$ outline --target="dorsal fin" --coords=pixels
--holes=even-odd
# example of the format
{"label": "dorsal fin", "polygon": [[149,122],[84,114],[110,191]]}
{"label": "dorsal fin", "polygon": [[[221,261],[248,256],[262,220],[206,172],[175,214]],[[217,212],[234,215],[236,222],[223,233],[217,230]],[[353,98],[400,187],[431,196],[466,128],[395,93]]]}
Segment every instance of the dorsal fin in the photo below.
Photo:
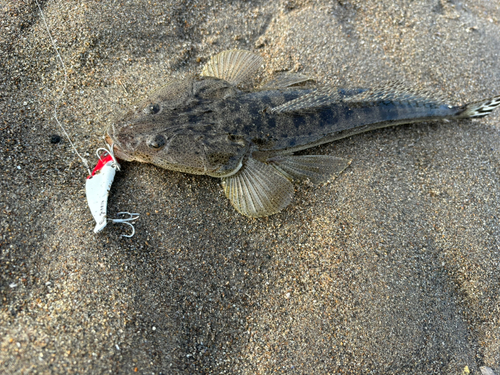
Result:
{"label": "dorsal fin", "polygon": [[212,57],[203,68],[201,76],[209,76],[222,79],[234,85],[236,85],[251,78],[263,64],[263,58],[260,56],[248,51],[240,50],[229,50],[220,53]]}
{"label": "dorsal fin", "polygon": [[339,102],[341,98],[337,91],[337,88],[327,88],[323,87],[321,88],[315,89],[293,100],[287,102],[279,106],[272,108],[269,112],[275,113],[294,112],[322,107],[329,105],[336,102]]}
{"label": "dorsal fin", "polygon": [[371,88],[352,88],[330,87],[324,87],[313,90],[307,93],[302,96],[271,109],[271,113],[278,113],[304,111],[311,110],[342,102],[361,106],[370,104],[375,102],[386,101],[405,103],[413,103],[417,106],[427,106],[434,107],[446,104],[442,98],[435,97],[428,93],[410,89],[405,89],[403,84],[399,82],[389,83],[383,86]]}
{"label": "dorsal fin", "polygon": [[282,89],[301,83],[314,80],[306,76],[299,73],[287,72],[281,72],[276,74],[269,80],[263,83],[258,89],[261,90],[265,90]]}
{"label": "dorsal fin", "polygon": [[410,87],[402,81],[397,81],[393,82],[389,82],[383,85],[365,89],[357,94],[349,95],[342,99],[345,102],[350,102],[355,103],[382,101],[405,102],[421,103],[423,105],[444,105],[446,100],[435,93],[431,93],[427,91],[416,89]]}

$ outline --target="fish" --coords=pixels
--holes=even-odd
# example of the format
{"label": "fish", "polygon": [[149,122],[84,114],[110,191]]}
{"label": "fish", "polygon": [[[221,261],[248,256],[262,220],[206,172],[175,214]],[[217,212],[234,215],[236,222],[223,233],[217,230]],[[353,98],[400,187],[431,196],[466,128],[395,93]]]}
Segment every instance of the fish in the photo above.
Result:
{"label": "fish", "polygon": [[226,196],[238,212],[252,218],[263,217],[278,213],[290,204],[294,195],[293,183],[305,179],[317,184],[331,181],[349,166],[350,160],[328,155],[295,155],[300,151],[372,130],[397,125],[431,121],[481,118],[491,113],[500,103],[500,96],[463,105],[449,105],[443,100],[405,88],[403,83],[392,83],[373,88],[312,86],[310,78],[299,73],[282,72],[254,89],[244,89],[240,86],[251,81],[264,62],[261,56],[244,50],[227,50],[210,58],[199,75],[170,80],[161,88],[133,106],[107,128],[105,140],[112,147],[116,157],[123,160],[151,163],[164,169],[220,178]]}

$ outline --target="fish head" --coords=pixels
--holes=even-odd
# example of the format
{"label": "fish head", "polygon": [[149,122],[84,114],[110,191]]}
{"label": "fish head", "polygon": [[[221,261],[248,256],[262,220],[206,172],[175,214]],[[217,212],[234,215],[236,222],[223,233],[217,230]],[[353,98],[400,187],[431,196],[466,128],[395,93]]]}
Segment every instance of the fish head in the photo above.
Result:
{"label": "fish head", "polygon": [[116,157],[123,160],[150,163],[166,169],[195,174],[201,174],[217,177],[224,177],[235,173],[241,168],[243,160],[248,150],[248,145],[244,138],[218,130],[214,118],[214,112],[217,107],[214,103],[235,94],[238,90],[226,81],[210,77],[200,77],[173,81],[146,99],[135,105],[120,118],[109,126],[105,139],[113,148]]}

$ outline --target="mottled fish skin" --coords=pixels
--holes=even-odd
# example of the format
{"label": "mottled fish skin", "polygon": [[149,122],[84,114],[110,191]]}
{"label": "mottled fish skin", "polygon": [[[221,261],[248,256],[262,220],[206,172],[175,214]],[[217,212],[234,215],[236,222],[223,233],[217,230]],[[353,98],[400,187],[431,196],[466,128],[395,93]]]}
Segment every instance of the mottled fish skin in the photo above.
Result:
{"label": "mottled fish skin", "polygon": [[309,89],[289,86],[308,80],[305,76],[292,75],[272,81],[261,88],[250,92],[238,90],[236,84],[252,75],[262,62],[258,56],[246,51],[226,51],[214,57],[206,66],[202,76],[172,81],[132,109],[121,119],[110,126],[107,133],[107,141],[114,144],[116,156],[125,160],[147,162],[167,169],[222,178],[224,190],[234,206],[242,214],[253,217],[265,216],[278,212],[289,204],[293,195],[290,180],[308,178],[317,182],[326,181],[337,175],[348,166],[349,161],[329,156],[294,157],[294,152],[378,128],[416,122],[458,118],[484,117],[500,104],[500,97],[462,106],[454,106],[392,86],[377,89],[353,88],[327,88]]}

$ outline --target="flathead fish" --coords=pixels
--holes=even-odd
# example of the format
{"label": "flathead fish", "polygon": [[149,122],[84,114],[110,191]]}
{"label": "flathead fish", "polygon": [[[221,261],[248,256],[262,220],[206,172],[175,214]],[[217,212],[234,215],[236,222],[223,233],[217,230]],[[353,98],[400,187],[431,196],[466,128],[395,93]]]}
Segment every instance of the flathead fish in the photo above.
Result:
{"label": "flathead fish", "polygon": [[114,149],[115,155],[120,159],[150,163],[166,169],[221,178],[224,191],[234,207],[242,214],[251,217],[263,217],[279,212],[291,202],[294,192],[292,180],[308,179],[315,183],[325,182],[337,176],[349,165],[350,161],[338,157],[322,155],[294,155],[295,152],[375,129],[402,124],[440,120],[485,117],[500,104],[500,96],[460,106],[449,105],[441,100],[403,89],[400,85],[389,85],[375,89],[330,87],[311,88],[296,86],[310,80],[303,75],[290,73],[279,75],[267,83],[251,91],[238,90],[239,84],[250,79],[262,64],[263,58],[247,51],[232,50],[223,52],[211,58],[204,68],[200,76],[173,80],[128,111],[121,119],[112,123],[107,131],[106,140]]}

